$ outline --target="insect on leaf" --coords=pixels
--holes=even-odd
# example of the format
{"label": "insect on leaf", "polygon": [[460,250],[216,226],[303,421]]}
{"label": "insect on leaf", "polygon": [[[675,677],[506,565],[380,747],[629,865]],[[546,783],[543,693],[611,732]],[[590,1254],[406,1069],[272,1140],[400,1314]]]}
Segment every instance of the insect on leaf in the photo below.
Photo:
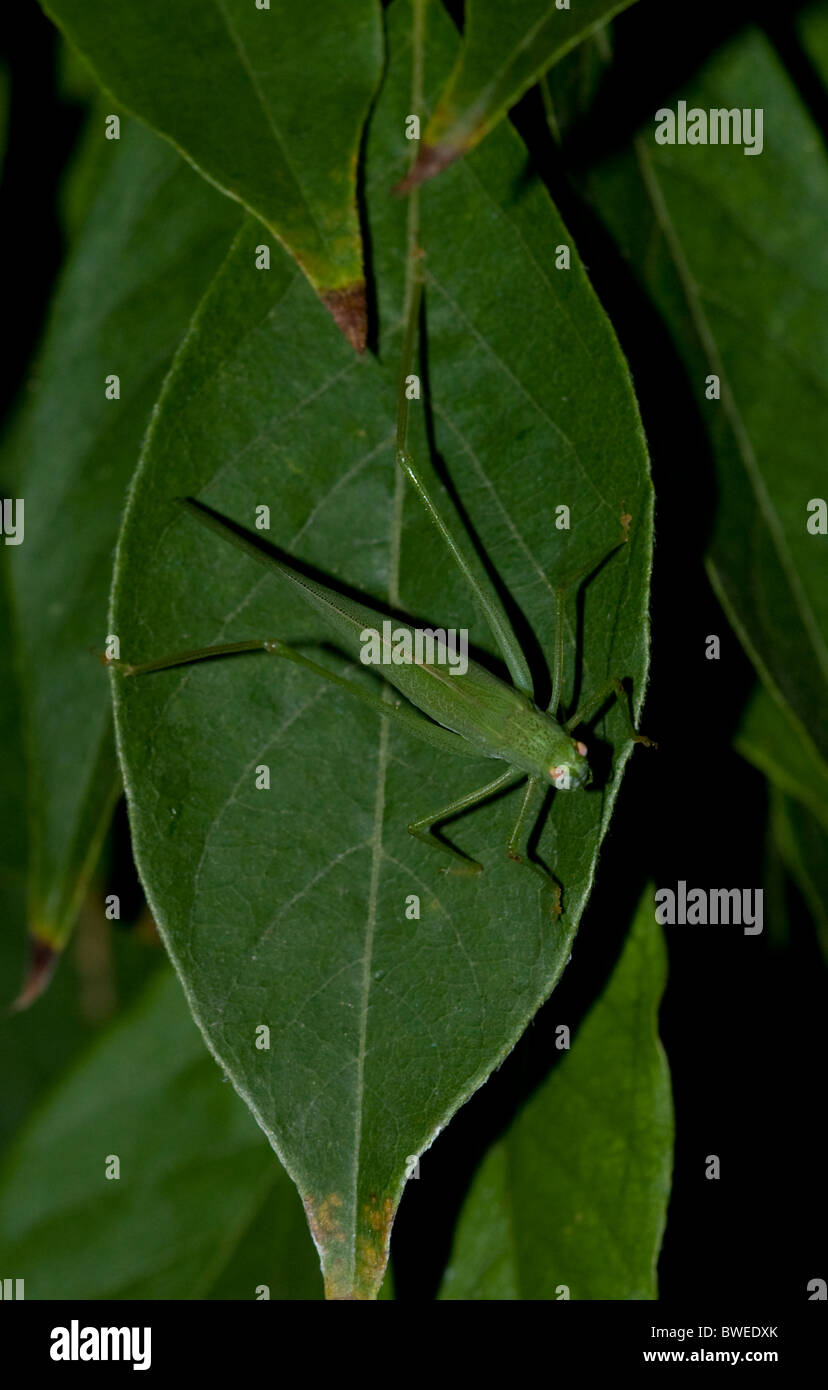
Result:
{"label": "insect on leaf", "polygon": [[[411,1163],[512,1047],[565,966],[629,750],[623,713],[613,706],[594,728],[605,771],[591,791],[561,797],[541,823],[535,853],[565,884],[565,914],[556,924],[542,910],[540,884],[504,853],[517,806],[508,793],[450,824],[446,837],[484,868],[474,879],[440,873],[440,857],[408,834],[408,821],[491,778],[498,765],[437,752],[306,670],[260,653],[129,679],[113,672],[117,727],[137,861],[156,917],[206,1040],[259,1120],[302,1193],[332,1298],[372,1298],[383,1276],[392,1219]],[[331,636],[284,582],[193,523],[174,499],[193,497],[365,601],[428,623],[468,628],[472,649],[491,662],[497,655],[465,582],[393,456],[408,204],[387,194],[411,158],[403,132],[410,105],[410,7],[399,1],[388,10],[390,68],[368,132],[366,181],[381,332],[378,360],[357,358],[339,336],[325,332],[325,314],[287,257],[263,278],[252,267],[255,224],[247,224],[203,303],[167,381],[130,498],[117,558],[112,617],[124,660],[137,662],[220,641],[277,638],[378,689],[376,678],[322,647]],[[646,679],[652,498],[646,451],[626,364],[573,248],[569,270],[555,270],[556,247],[572,241],[540,184],[518,185],[526,151],[507,127],[423,193],[428,384],[435,438],[461,507],[518,624],[541,695],[554,642],[554,578],[577,568],[617,538],[622,504],[633,518],[629,541],[584,590],[582,641],[568,610],[566,703],[616,673],[630,676],[638,712]],[[425,63],[428,102],[440,88],[456,52],[456,36],[439,7],[430,8]],[[427,461],[423,398],[412,408],[410,449]],[[254,1047],[259,1023],[272,1029],[268,1053]]]}

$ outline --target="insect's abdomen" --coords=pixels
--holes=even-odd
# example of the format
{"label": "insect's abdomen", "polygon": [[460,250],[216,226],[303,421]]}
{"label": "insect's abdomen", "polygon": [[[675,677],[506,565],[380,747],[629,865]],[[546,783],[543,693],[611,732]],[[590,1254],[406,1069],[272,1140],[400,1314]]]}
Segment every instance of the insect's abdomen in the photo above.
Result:
{"label": "insect's abdomen", "polygon": [[462,674],[451,674],[447,666],[398,668],[386,673],[386,677],[425,713],[433,719],[479,746],[482,754],[494,757],[504,756],[504,750],[509,741],[509,730],[512,724],[534,707],[528,697],[470,660],[468,670]]}
{"label": "insect's abdomen", "polygon": [[[428,664],[414,660],[401,663],[382,661],[369,666],[431,719],[469,740],[485,756],[502,759],[527,772],[543,776],[572,749],[571,740],[551,718],[538,709],[527,695],[501,680],[469,658],[467,668],[461,675],[452,664]],[[381,632],[388,615],[366,605],[347,600],[276,561],[276,568],[300,591],[307,602],[321,614],[347,651],[358,659],[362,659],[362,634],[367,630]],[[394,630],[406,630],[412,637],[411,649],[416,651],[415,628],[394,619]]]}

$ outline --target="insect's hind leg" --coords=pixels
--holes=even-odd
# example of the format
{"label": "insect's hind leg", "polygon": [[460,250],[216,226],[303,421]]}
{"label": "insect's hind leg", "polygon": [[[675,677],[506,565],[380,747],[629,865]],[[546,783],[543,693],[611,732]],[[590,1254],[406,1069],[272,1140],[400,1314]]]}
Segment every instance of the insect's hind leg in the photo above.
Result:
{"label": "insect's hind leg", "polygon": [[507,853],[510,859],[534,871],[543,880],[543,891],[550,899],[550,912],[555,919],[562,914],[561,897],[561,884],[543,866],[529,859],[520,849],[524,828],[539,789],[543,792],[546,788],[539,778],[530,777],[514,827],[507,843]]}
{"label": "insect's hind leg", "polygon": [[490,783],[457,799],[433,813],[418,819],[408,825],[409,833],[426,844],[451,855],[461,863],[462,867],[448,866],[442,871],[471,875],[483,871],[480,864],[432,833],[431,827],[453,815],[478,804],[491,795],[517,780],[523,775],[511,768]]}

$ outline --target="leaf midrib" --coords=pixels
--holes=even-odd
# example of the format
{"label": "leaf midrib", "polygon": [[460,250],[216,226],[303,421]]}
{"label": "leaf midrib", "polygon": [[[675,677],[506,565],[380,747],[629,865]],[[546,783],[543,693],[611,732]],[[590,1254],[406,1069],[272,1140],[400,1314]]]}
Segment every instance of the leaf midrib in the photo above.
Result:
{"label": "leaf midrib", "polygon": [[[383,830],[388,759],[389,725],[383,718],[380,722],[374,828],[372,839],[372,855],[368,917],[366,927],[362,982],[362,1004],[359,1021],[359,1044],[357,1058],[354,1124],[354,1153],[352,1193],[353,1215],[351,1234],[353,1245],[353,1275],[355,1285],[358,1280],[356,1241],[358,1224],[359,1176],[362,1143],[368,1016],[370,998],[378,889],[383,855]],[[400,577],[402,522],[405,491],[405,476],[398,466],[395,472],[395,486],[389,532],[390,553],[388,590],[389,604],[394,611],[400,606]],[[393,693],[386,683],[382,697],[387,701],[393,700]]]}

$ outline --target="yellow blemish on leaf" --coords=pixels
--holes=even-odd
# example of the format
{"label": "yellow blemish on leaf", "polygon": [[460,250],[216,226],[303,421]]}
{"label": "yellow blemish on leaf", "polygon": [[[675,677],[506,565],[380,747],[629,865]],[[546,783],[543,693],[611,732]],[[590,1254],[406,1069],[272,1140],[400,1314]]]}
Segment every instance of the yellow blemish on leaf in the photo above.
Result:
{"label": "yellow blemish on leaf", "polygon": [[329,1249],[331,1243],[344,1243],[344,1235],[341,1219],[338,1213],[343,1204],[343,1199],[337,1192],[331,1192],[318,1203],[309,1198],[304,1201],[305,1211],[313,1239],[322,1254]]}

